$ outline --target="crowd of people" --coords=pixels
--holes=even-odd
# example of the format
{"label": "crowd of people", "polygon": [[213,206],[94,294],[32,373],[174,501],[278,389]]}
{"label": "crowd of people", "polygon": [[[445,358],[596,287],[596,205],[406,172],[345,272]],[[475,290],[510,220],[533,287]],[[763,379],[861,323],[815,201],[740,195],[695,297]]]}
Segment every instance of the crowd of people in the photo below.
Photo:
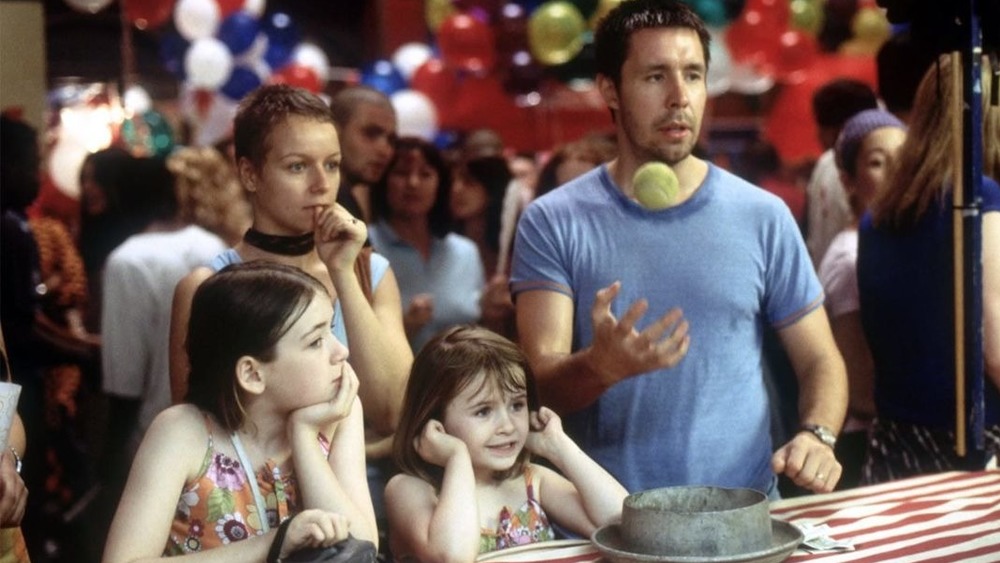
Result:
{"label": "crowd of people", "polygon": [[[892,58],[892,41],[878,60],[880,75],[919,65],[908,91],[892,79],[891,101],[859,81],[835,80],[819,90],[812,105],[826,151],[795,201],[805,201],[804,210],[705,157],[699,146],[708,98],[709,28],[687,5],[669,0],[632,0],[610,10],[595,31],[596,84],[615,128],[555,147],[545,159],[511,150],[492,131],[473,131],[455,148],[397,134],[395,110],[385,94],[365,86],[348,86],[329,100],[287,85],[263,85],[241,101],[232,127],[232,158],[213,148],[181,148],[166,159],[135,156],[118,147],[92,153],[82,165],[79,221],[67,225],[30,207],[38,194],[40,154],[33,129],[6,114],[2,121],[4,377],[22,386],[18,424],[0,458],[0,551],[37,560],[127,562],[211,551],[219,561],[273,561],[350,542],[387,560],[472,561],[481,553],[563,537],[585,537],[619,518],[628,493],[668,486],[703,485],[756,489],[774,500],[785,494],[819,493],[933,472],[987,467],[1000,451],[1000,118],[987,57],[982,68],[981,287],[986,449],[963,456],[955,453],[952,210],[956,170],[951,56]],[[648,209],[635,198],[633,175],[648,162],[663,162],[677,175],[678,193],[665,209]],[[778,380],[775,351],[787,358],[788,378]],[[791,427],[774,426],[781,411],[791,411]]]}

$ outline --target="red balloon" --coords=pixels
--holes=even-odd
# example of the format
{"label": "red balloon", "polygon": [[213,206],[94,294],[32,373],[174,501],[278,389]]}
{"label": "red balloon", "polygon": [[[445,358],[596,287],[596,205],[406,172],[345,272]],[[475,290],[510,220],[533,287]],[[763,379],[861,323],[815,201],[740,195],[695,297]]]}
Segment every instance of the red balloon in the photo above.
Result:
{"label": "red balloon", "polygon": [[781,34],[779,41],[779,48],[775,62],[776,72],[778,77],[788,83],[796,83],[805,80],[807,71],[815,64],[819,54],[819,48],[815,39],[810,35],[800,30],[790,30]]}
{"label": "red balloon", "polygon": [[753,65],[760,72],[771,74],[775,58],[780,47],[779,38],[784,29],[776,27],[777,22],[769,18],[763,11],[747,9],[725,30],[725,39],[732,58],[738,62]]}
{"label": "red balloon", "polygon": [[175,0],[123,0],[123,5],[124,15],[127,20],[141,29],[154,29],[159,27],[171,19],[173,13]]}
{"label": "red balloon", "polygon": [[487,24],[465,13],[457,13],[446,18],[439,28],[437,39],[443,61],[449,66],[474,72],[483,72],[491,70],[495,61],[494,37],[492,31]]}
{"label": "red balloon", "polygon": [[323,86],[316,72],[310,67],[299,64],[290,64],[283,67],[279,70],[271,75],[270,82],[276,84],[287,84],[291,86],[302,88],[314,93],[320,92]]}
{"label": "red balloon", "polygon": [[216,0],[220,10],[220,14],[222,19],[241,9],[245,5],[245,0]]}
{"label": "red balloon", "polygon": [[454,98],[458,89],[458,81],[455,72],[447,67],[441,59],[431,58],[416,69],[410,79],[410,87],[424,94],[433,102],[440,113],[446,112],[449,108],[453,106]]}

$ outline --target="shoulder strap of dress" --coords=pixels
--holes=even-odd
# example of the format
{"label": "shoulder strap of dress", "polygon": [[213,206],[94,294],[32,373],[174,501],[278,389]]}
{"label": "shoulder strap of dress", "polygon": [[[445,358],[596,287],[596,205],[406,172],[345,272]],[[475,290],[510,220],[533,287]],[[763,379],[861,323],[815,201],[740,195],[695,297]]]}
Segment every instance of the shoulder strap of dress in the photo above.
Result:
{"label": "shoulder strap of dress", "polygon": [[211,451],[214,447],[213,435],[211,421],[211,415],[205,411],[204,416],[205,420],[206,432],[208,436],[208,449]]}
{"label": "shoulder strap of dress", "polygon": [[524,474],[524,478],[526,485],[527,497],[529,501],[533,503],[537,502],[534,493],[534,488],[532,466],[528,464],[525,469]]}

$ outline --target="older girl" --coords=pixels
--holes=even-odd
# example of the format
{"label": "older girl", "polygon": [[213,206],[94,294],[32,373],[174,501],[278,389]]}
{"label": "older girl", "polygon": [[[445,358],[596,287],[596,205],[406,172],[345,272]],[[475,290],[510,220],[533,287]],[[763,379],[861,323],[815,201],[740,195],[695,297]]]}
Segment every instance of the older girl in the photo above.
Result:
{"label": "older girl", "polygon": [[190,404],[175,405],[157,415],[142,442],[110,531],[103,560],[107,563],[127,562],[213,550],[215,561],[272,561],[305,547],[329,546],[351,534],[360,539],[377,542],[375,519],[365,475],[363,416],[357,395],[358,381],[347,361],[347,350],[329,331],[334,307],[322,283],[295,268],[261,261],[228,267],[201,284],[193,299],[189,328],[188,352],[191,372]]}

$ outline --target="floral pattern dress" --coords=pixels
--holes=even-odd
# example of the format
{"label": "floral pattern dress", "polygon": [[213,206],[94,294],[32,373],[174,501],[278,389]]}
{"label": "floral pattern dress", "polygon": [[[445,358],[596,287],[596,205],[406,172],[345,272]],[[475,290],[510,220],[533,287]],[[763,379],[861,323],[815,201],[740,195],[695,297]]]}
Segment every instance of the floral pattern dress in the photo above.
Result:
{"label": "floral pattern dress", "polygon": [[527,499],[520,509],[513,511],[510,507],[504,506],[500,512],[497,529],[493,530],[485,528],[481,529],[480,538],[480,554],[522,545],[554,540],[555,536],[546,514],[534,494],[530,467],[523,473],[526,486]]}
{"label": "floral pattern dress", "polygon": [[[248,478],[248,473],[239,461],[215,449],[210,426],[208,446],[199,475],[185,486],[179,499],[169,538],[162,554],[170,556],[203,551],[264,534],[263,517],[271,528],[275,528],[284,520],[298,513],[302,509],[293,473],[283,474],[279,466],[269,458],[260,472],[255,475],[266,506],[264,516],[259,513]],[[330,443],[320,434],[317,439],[325,454],[329,454]]]}

